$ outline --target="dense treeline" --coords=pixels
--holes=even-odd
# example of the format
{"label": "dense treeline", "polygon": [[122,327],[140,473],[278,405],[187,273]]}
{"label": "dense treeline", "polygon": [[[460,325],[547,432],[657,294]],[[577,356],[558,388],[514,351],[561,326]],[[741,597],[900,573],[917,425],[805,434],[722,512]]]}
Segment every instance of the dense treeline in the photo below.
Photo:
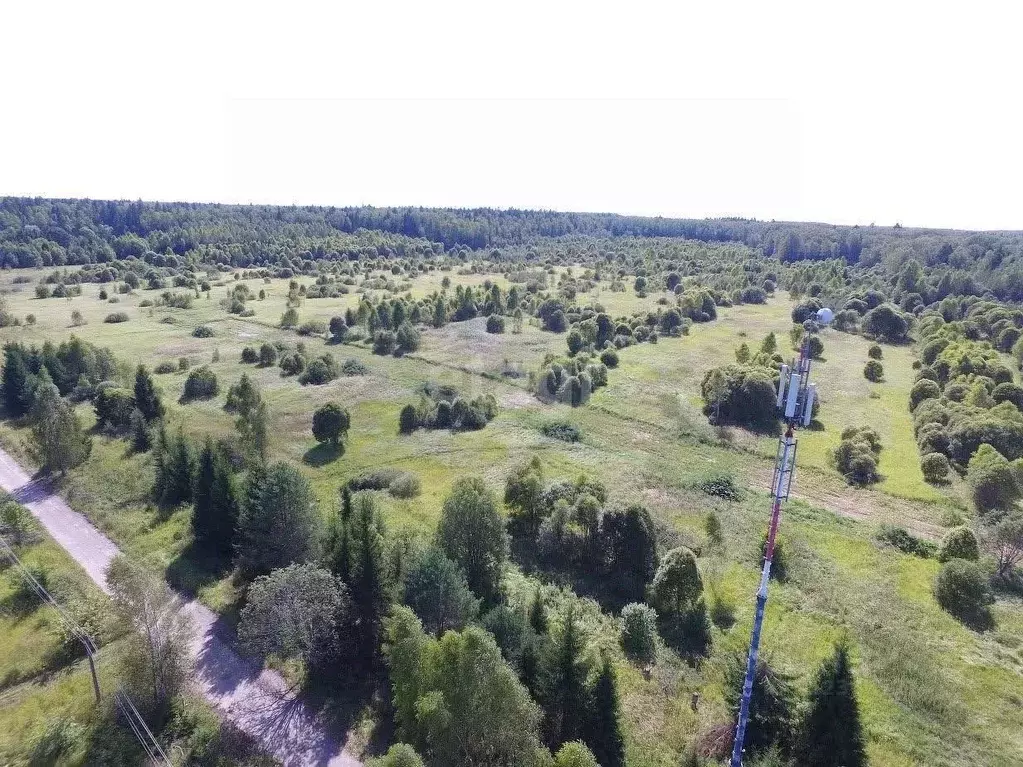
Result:
{"label": "dense treeline", "polygon": [[[19,267],[107,263],[133,257],[158,266],[174,266],[186,261],[245,267],[280,263],[285,257],[302,272],[302,262],[380,258],[427,258],[447,252],[477,251],[488,260],[505,263],[524,259],[517,251],[539,241],[605,240],[609,243],[670,238],[743,245],[767,259],[783,264],[822,260],[876,271],[889,288],[906,263],[914,260],[939,280],[945,274],[964,282],[968,273],[978,296],[988,289],[1002,299],[1023,300],[1023,235],[1012,232],[981,233],[895,227],[855,227],[733,219],[691,220],[545,211],[466,209],[292,207],[7,198],[0,199],[0,266]],[[970,295],[970,284],[958,292]]]}

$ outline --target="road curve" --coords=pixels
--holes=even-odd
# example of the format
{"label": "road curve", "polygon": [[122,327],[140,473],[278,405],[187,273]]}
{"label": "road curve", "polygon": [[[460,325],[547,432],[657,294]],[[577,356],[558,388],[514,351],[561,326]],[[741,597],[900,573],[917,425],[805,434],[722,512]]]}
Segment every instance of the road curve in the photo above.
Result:
{"label": "road curve", "polygon": [[[361,763],[343,750],[343,740],[331,733],[317,715],[288,690],[285,680],[275,672],[259,669],[239,656],[221,634],[216,614],[196,601],[185,601],[184,609],[191,617],[196,630],[192,645],[197,680],[206,698],[229,720],[259,741],[265,750],[290,767],[360,767]],[[91,579],[106,593],[110,593],[105,580],[105,569],[120,550],[81,514],[71,509],[60,497],[53,494],[45,481],[35,480],[5,451],[0,450],[0,487],[12,494],[36,516],[49,533],[85,570]]]}

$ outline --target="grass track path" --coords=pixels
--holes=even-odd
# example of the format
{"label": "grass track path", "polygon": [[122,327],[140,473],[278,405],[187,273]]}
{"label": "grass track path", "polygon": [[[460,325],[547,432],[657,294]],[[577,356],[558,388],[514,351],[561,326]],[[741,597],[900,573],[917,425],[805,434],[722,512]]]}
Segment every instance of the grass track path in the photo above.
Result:
{"label": "grass track path", "polygon": [[[284,679],[275,672],[258,669],[237,654],[222,633],[215,613],[193,599],[185,603],[184,611],[192,618],[195,634],[191,649],[195,660],[196,679],[203,693],[224,717],[258,740],[264,749],[290,767],[359,767],[361,763],[343,750],[344,743],[300,700],[290,691]],[[110,593],[105,578],[106,568],[120,550],[82,515],[72,509],[59,497],[53,494],[45,481],[35,480],[5,451],[0,450],[0,485],[30,510],[54,539],[86,572],[105,593]]]}

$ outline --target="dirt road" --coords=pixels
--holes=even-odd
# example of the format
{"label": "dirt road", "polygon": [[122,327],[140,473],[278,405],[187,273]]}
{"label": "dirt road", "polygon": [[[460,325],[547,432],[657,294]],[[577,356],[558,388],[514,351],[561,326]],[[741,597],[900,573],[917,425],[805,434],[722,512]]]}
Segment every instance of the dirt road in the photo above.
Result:
{"label": "dirt road", "polygon": [[[343,739],[334,736],[308,707],[288,691],[284,679],[277,673],[258,669],[238,655],[220,633],[216,614],[196,601],[187,601],[184,609],[191,615],[196,630],[193,645],[197,681],[205,695],[218,710],[240,728],[257,739],[267,751],[290,767],[359,767],[362,763],[343,751]],[[119,552],[115,545],[84,517],[51,492],[45,482],[35,481],[5,452],[0,449],[0,486],[12,494],[35,515],[53,538],[82,566],[93,581],[106,592],[105,571],[110,562]]]}

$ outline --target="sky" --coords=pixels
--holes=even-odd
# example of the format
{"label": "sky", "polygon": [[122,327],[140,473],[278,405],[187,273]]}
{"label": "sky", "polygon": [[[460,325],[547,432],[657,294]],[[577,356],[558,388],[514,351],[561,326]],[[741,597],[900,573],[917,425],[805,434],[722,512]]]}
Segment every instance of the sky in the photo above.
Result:
{"label": "sky", "polygon": [[1023,111],[1018,36],[1023,12],[1007,4],[724,2],[429,2],[107,2],[12,3],[5,9],[0,64],[5,75],[0,120],[0,195],[340,205],[353,204],[536,208],[689,217],[716,216],[978,229],[1023,229]]}

